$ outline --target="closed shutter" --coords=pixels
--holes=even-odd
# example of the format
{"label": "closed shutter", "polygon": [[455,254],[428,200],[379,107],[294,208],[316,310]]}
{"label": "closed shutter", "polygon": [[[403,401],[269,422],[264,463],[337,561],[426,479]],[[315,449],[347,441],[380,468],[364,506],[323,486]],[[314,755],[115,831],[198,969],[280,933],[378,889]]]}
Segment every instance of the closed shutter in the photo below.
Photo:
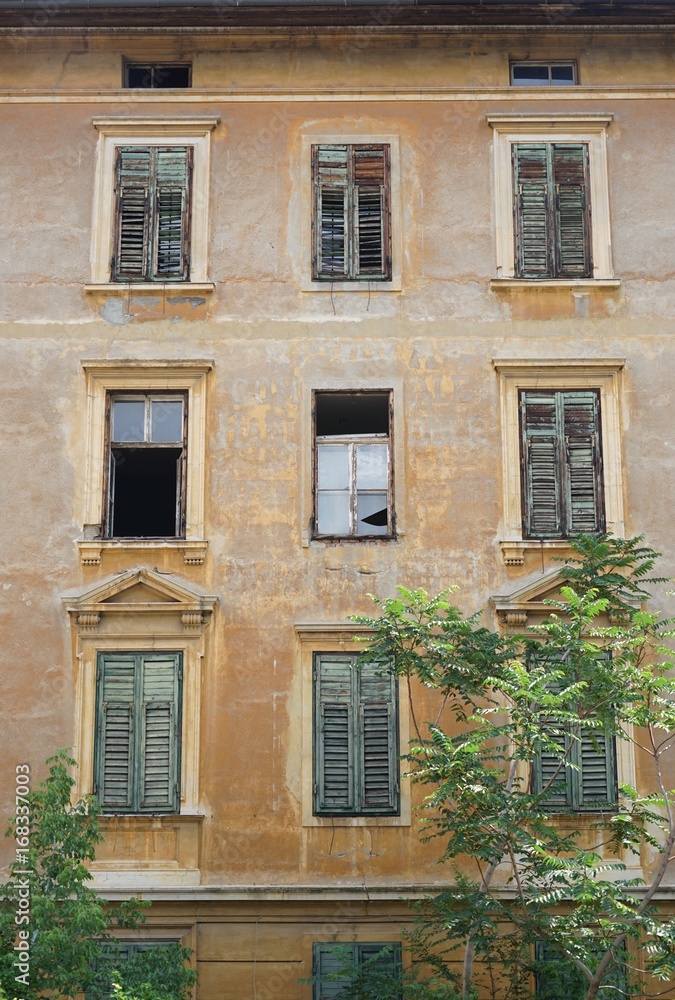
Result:
{"label": "closed shutter", "polygon": [[604,531],[604,497],[601,450],[599,395],[596,390],[564,392],[529,390],[520,392],[521,450],[523,518],[523,533],[526,538],[564,538],[580,532],[592,533]]}
{"label": "closed shutter", "polygon": [[[541,750],[534,761],[534,789],[537,794],[547,789],[545,801],[547,807],[557,810],[573,807],[572,790],[576,774],[574,769],[561,762],[561,758],[552,753]],[[569,739],[563,732],[552,737],[560,749],[561,756],[569,747]]]}
{"label": "closed shutter", "polygon": [[355,789],[354,756],[355,741],[353,699],[353,674],[351,657],[325,654],[317,658],[315,669],[315,800],[318,812],[353,813],[355,806]]}
{"label": "closed shutter", "polygon": [[556,278],[592,278],[593,269],[591,249],[591,218],[588,148],[586,143],[515,143],[512,149],[514,188],[515,270],[518,277],[535,279]]}
{"label": "closed shutter", "polygon": [[116,162],[116,237],[112,276],[113,280],[141,281],[147,278],[149,269],[151,212],[151,194],[153,175],[153,151],[150,147],[118,147]]}
{"label": "closed shutter", "polygon": [[189,275],[189,230],[190,208],[189,200],[192,162],[192,147],[131,147],[118,147],[116,159],[116,208],[115,239],[112,263],[112,281],[188,280]]}
{"label": "closed shutter", "polygon": [[390,154],[389,145],[318,145],[312,147],[312,161],[314,192],[313,233],[313,273],[315,278],[336,280],[366,278],[385,280],[391,278],[390,198]]}
{"label": "closed shutter", "polygon": [[567,534],[596,532],[604,530],[604,513],[600,440],[600,421],[598,392],[567,392],[563,393],[564,419],[564,437],[566,452],[565,466],[567,474],[566,492],[567,522]]}
{"label": "closed shutter", "polygon": [[[344,976],[332,981],[329,977],[338,974],[345,966],[344,950],[349,948],[354,963],[355,958],[354,945],[314,944],[314,1000],[331,1000],[340,996],[351,981],[350,977]],[[336,946],[342,950],[342,956],[335,953]]]}
{"label": "closed shutter", "polygon": [[179,795],[180,705],[180,689],[181,685],[180,654],[175,653],[162,656],[144,656],[143,664],[141,720],[142,726],[140,769],[141,811],[178,811]]}
{"label": "closed shutter", "polygon": [[98,672],[97,738],[96,746],[95,789],[104,811],[111,812],[130,812],[133,807],[133,758],[135,675],[135,659],[133,655],[99,655]]}
{"label": "closed shutter", "polygon": [[616,804],[615,755],[615,739],[595,730],[586,730],[581,731],[581,741],[578,747],[580,770],[577,777],[578,793],[578,808],[583,809],[591,809]]}
{"label": "closed shutter", "polygon": [[360,778],[361,808],[363,812],[390,813],[396,810],[398,798],[398,732],[396,706],[396,677],[376,664],[365,664],[357,671],[360,691],[359,706],[360,727],[363,751],[359,756],[361,771]]}
{"label": "closed shutter", "polygon": [[549,206],[549,192],[548,145],[544,143],[514,144],[513,149],[516,248],[516,273],[519,278],[547,278],[553,276],[552,245]]}
{"label": "closed shutter", "polygon": [[555,188],[556,231],[555,251],[556,255],[555,277],[581,278],[592,276],[590,233],[590,209],[588,195],[588,146],[584,144],[557,144],[552,145],[553,177]]}

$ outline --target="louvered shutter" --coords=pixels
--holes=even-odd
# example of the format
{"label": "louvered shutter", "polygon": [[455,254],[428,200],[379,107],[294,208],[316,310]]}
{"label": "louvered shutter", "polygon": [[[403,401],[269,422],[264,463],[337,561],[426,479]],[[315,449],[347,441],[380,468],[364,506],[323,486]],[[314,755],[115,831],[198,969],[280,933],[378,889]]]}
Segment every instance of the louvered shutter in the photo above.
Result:
{"label": "louvered shutter", "polygon": [[168,147],[156,149],[156,167],[155,250],[154,276],[165,280],[176,279],[187,280],[189,276],[188,248],[189,244],[189,183],[192,161],[192,147]]}
{"label": "louvered shutter", "polygon": [[550,197],[549,158],[547,143],[527,143],[513,145],[514,192],[515,204],[514,208],[516,249],[516,276],[526,278],[547,278],[553,276],[552,243],[551,221],[549,207]]}
{"label": "louvered shutter", "polygon": [[359,787],[361,812],[365,813],[390,814],[398,811],[398,735],[397,712],[397,679],[392,674],[376,664],[365,664],[356,671],[359,689],[359,714],[361,746],[359,755],[360,775]]}
{"label": "louvered shutter", "polygon": [[566,534],[572,534],[581,532],[590,533],[604,531],[604,513],[600,440],[600,421],[598,392],[567,392],[563,393],[564,419],[564,434],[566,454],[565,468],[567,473],[566,492],[567,523]]}
{"label": "louvered shutter", "polygon": [[141,734],[139,760],[140,810],[145,812],[168,811],[177,812],[179,803],[180,721],[181,687],[180,653],[161,655],[144,655],[142,666]]}
{"label": "louvered shutter", "polygon": [[583,729],[578,751],[579,755],[580,771],[577,775],[578,795],[578,808],[583,809],[592,809],[616,804],[615,753],[615,739],[593,729]]}
{"label": "louvered shutter", "polygon": [[133,807],[133,755],[135,676],[135,655],[101,655],[99,657],[98,673],[97,737],[96,750],[96,791],[104,812],[130,812]]}
{"label": "louvered shutter", "polygon": [[556,231],[555,249],[556,263],[555,271],[556,277],[581,278],[592,276],[590,229],[590,209],[588,175],[588,144],[556,144],[552,145],[553,180],[555,193]]}
{"label": "louvered shutter", "polygon": [[314,1000],[331,1000],[341,996],[346,987],[350,984],[352,978],[345,976],[332,981],[329,976],[338,974],[345,966],[344,954],[346,949],[350,951],[353,963],[356,959],[355,946],[339,944],[342,955],[335,954],[336,943],[314,944]]}
{"label": "louvered shutter", "polygon": [[353,152],[354,186],[355,195],[354,202],[354,256],[355,276],[388,277],[390,272],[389,225],[389,145],[374,146],[355,146]]}
{"label": "louvered shutter", "polygon": [[553,538],[562,536],[564,532],[561,472],[561,446],[556,394],[552,392],[520,391],[523,486],[523,527],[525,537]]}
{"label": "louvered shutter", "polygon": [[338,280],[348,275],[348,219],[349,215],[348,174],[349,148],[344,145],[321,145],[312,147],[315,199],[314,226],[315,248],[315,277],[328,277]]}
{"label": "louvered shutter", "polygon": [[117,147],[116,164],[116,233],[112,269],[112,280],[140,281],[147,278],[149,269],[151,212],[151,195],[153,172],[153,149],[146,147]]}
{"label": "louvered shutter", "polygon": [[355,808],[355,785],[354,762],[355,737],[353,688],[355,671],[352,670],[352,657],[334,654],[324,654],[317,658],[315,665],[315,804],[317,813],[353,813]]}
{"label": "louvered shutter", "polygon": [[[554,754],[541,749],[534,761],[534,789],[537,794],[546,789],[545,805],[552,809],[564,809],[573,807],[572,787],[577,773],[574,769],[561,762],[561,758]],[[550,734],[555,742],[559,747],[561,756],[568,750],[571,758],[571,751],[569,747],[569,738],[563,733]]]}

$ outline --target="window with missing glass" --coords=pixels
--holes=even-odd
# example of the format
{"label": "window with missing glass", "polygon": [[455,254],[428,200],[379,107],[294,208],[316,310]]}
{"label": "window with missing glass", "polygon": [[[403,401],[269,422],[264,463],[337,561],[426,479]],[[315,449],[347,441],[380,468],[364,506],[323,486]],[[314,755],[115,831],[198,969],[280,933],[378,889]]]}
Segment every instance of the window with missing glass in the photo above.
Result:
{"label": "window with missing glass", "polygon": [[521,61],[510,63],[510,85],[531,87],[542,86],[571,86],[577,84],[577,67],[574,61]]}
{"label": "window with missing glass", "polygon": [[314,537],[352,537],[361,539],[376,536],[394,536],[392,442],[392,390],[358,392],[315,392],[314,397],[314,419],[315,441],[314,455],[315,489]]}
{"label": "window with missing glass", "polygon": [[183,393],[169,394],[121,393],[108,395],[108,453],[105,487],[106,515],[105,538],[184,537],[187,436],[187,396]]}
{"label": "window with missing glass", "polygon": [[191,84],[191,63],[147,63],[125,62],[123,72],[124,87],[136,89],[172,89],[189,88]]}

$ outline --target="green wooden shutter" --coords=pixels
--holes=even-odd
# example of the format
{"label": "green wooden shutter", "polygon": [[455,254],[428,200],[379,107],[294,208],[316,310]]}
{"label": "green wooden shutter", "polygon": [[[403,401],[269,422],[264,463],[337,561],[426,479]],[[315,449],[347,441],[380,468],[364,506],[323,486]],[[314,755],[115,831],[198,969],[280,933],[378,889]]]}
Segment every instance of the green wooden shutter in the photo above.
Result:
{"label": "green wooden shutter", "polygon": [[357,146],[353,147],[355,256],[354,265],[354,277],[390,278],[390,261],[389,160],[389,145],[374,146]]}
{"label": "green wooden shutter", "polygon": [[[561,810],[573,807],[572,787],[576,776],[574,769],[561,763],[561,759],[554,754],[540,750],[533,763],[534,785],[534,791],[538,794],[548,787],[555,777],[554,781],[544,800],[547,807],[553,810]],[[561,754],[569,749],[569,737],[561,733],[552,737],[560,749]]]}
{"label": "green wooden shutter", "polygon": [[189,276],[188,248],[189,244],[189,195],[192,160],[192,147],[167,147],[156,149],[156,189],[154,263],[154,276],[165,280],[174,279],[187,280]]}
{"label": "green wooden shutter", "polygon": [[139,774],[140,812],[177,812],[179,807],[181,672],[181,653],[165,654],[144,654],[142,661],[141,735],[139,751]]}
{"label": "green wooden shutter", "polygon": [[315,196],[314,221],[314,277],[327,279],[340,280],[348,275],[349,259],[349,236],[348,232],[349,204],[348,172],[349,148],[345,145],[318,145],[312,147],[313,174]]}
{"label": "green wooden shutter", "polygon": [[315,659],[314,705],[315,754],[314,759],[315,811],[319,813],[353,813],[355,808],[355,784],[354,761],[355,731],[353,686],[355,681],[351,655],[322,654]]}
{"label": "green wooden shutter", "polygon": [[550,189],[548,144],[544,143],[514,144],[512,150],[514,177],[516,261],[516,276],[524,278],[548,278],[553,276],[551,219],[549,209]]}
{"label": "green wooden shutter", "polygon": [[596,730],[581,729],[581,741],[578,748],[580,770],[576,776],[578,809],[595,809],[614,805],[616,801],[616,754],[614,737],[605,735]]}
{"label": "green wooden shutter", "polygon": [[564,435],[566,454],[565,468],[566,474],[566,534],[598,532],[604,530],[604,513],[600,435],[599,395],[597,391],[562,393],[564,413]]}
{"label": "green wooden shutter", "polygon": [[116,216],[115,247],[112,264],[112,280],[143,281],[148,276],[151,216],[151,191],[153,171],[153,150],[148,147],[117,147],[116,164]]}
{"label": "green wooden shutter", "polygon": [[[347,949],[350,953],[352,962],[356,961],[355,945],[338,944],[334,943],[314,944],[314,963],[313,974],[315,978],[314,989],[314,1000],[331,1000],[340,996],[352,980],[346,976],[336,980],[329,980],[329,976],[338,974],[345,966],[344,954]],[[340,948],[343,955],[337,955],[335,951],[336,947]]]}
{"label": "green wooden shutter", "polygon": [[365,664],[356,671],[359,689],[359,724],[360,734],[359,773],[360,810],[364,813],[388,814],[397,813],[399,808],[398,757],[397,678],[378,664]]}
{"label": "green wooden shutter", "polygon": [[551,538],[560,537],[564,534],[562,485],[561,480],[561,446],[559,421],[556,402],[556,392],[520,391],[521,428],[521,442],[523,521],[524,537]]}
{"label": "green wooden shutter", "polygon": [[130,812],[133,807],[133,753],[134,731],[135,654],[99,654],[98,665],[97,732],[95,755],[96,791],[104,812]]}
{"label": "green wooden shutter", "polygon": [[588,174],[588,144],[554,143],[552,149],[553,182],[555,187],[556,234],[555,247],[555,277],[579,278],[592,277],[591,241],[590,236],[590,208]]}

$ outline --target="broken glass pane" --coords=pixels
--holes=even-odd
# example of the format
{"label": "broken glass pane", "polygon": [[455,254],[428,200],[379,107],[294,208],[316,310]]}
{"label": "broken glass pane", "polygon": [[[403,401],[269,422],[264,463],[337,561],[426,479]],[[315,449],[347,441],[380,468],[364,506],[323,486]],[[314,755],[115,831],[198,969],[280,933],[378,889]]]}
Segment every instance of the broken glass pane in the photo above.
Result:
{"label": "broken glass pane", "polygon": [[347,492],[339,492],[333,493],[319,492],[318,497],[318,530],[319,534],[340,535],[349,534],[349,496]]}
{"label": "broken glass pane", "polygon": [[347,490],[349,486],[349,445],[334,446],[330,445],[319,445],[318,450],[318,489],[342,489]]}
{"label": "broken glass pane", "polygon": [[388,534],[387,493],[357,494],[357,533],[361,535],[366,534]]}
{"label": "broken glass pane", "polygon": [[182,441],[183,435],[183,416],[181,400],[153,400],[151,404],[151,441],[156,442],[175,442]]}
{"label": "broken glass pane", "polygon": [[116,442],[131,442],[135,441],[142,442],[144,438],[145,400],[116,400],[113,404],[113,425],[112,440]]}
{"label": "broken glass pane", "polygon": [[358,445],[357,450],[357,488],[362,489],[386,489],[388,484],[387,445]]}

